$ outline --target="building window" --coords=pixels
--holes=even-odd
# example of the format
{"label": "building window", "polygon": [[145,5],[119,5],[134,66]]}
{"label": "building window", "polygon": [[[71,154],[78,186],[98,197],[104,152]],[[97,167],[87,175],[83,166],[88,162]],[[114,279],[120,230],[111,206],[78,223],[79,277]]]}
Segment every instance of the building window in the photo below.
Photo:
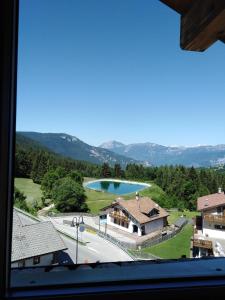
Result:
{"label": "building window", "polygon": [[217,213],[219,213],[223,212],[223,208],[221,207],[217,207]]}
{"label": "building window", "polygon": [[221,225],[215,225],[215,229],[224,230],[225,230],[225,226]]}
{"label": "building window", "polygon": [[40,256],[35,256],[33,259],[33,265],[36,265],[40,263]]}

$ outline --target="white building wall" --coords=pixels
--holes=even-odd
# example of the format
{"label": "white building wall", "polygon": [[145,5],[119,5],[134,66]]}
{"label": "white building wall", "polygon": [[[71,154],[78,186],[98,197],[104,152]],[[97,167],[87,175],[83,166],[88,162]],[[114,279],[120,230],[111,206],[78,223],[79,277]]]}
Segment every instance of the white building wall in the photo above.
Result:
{"label": "white building wall", "polygon": [[206,211],[202,212],[202,232],[205,237],[210,237],[214,238],[225,239],[225,230],[217,229],[215,229],[215,225],[222,225],[220,224],[205,221],[204,219],[204,215],[209,215],[207,214],[216,215],[224,215],[221,213],[217,213],[217,208],[213,208]]}
{"label": "white building wall", "polygon": [[[39,264],[35,264],[34,266],[33,262],[33,258],[31,258],[25,259],[25,267],[40,266],[47,266],[52,264],[53,257],[53,253],[49,253],[51,254],[48,254],[40,256],[40,262]],[[17,262],[13,262],[11,265],[12,268],[17,268],[19,265],[19,263]]]}
{"label": "white building wall", "polygon": [[163,218],[161,218],[145,224],[144,227],[145,225],[145,233],[148,234],[158,230],[163,229],[164,225]]}
{"label": "white building wall", "polygon": [[108,224],[124,231],[131,233],[133,233],[133,225],[136,225],[138,228],[138,236],[142,236],[142,234],[141,227],[144,226],[145,226],[145,234],[147,234],[163,229],[164,225],[164,223],[163,218],[155,220],[145,224],[141,225],[141,226],[134,223],[132,220],[130,220],[129,225],[129,227],[127,228],[114,223],[113,220],[113,219],[108,213],[107,216],[107,224]]}
{"label": "white building wall", "polygon": [[40,256],[40,262],[39,264],[35,264],[35,265],[33,263],[33,258],[31,258],[27,260],[26,261],[26,267],[31,266],[41,266],[51,265],[52,263],[53,257],[53,253],[49,253],[51,254],[45,254],[47,255]]}
{"label": "white building wall", "polygon": [[[107,224],[108,224],[117,228],[125,231],[131,233],[133,233],[133,225],[137,225],[132,221],[130,219],[129,226],[128,228],[127,228],[114,223],[113,220],[112,216],[111,218],[109,214],[107,214]],[[111,220],[112,218],[112,222]]]}
{"label": "white building wall", "polygon": [[213,229],[213,226],[212,229],[207,228],[203,228],[203,235],[206,237],[212,238],[225,239],[225,230],[223,230]]}
{"label": "white building wall", "polygon": [[11,268],[17,268],[18,266],[18,262],[15,262],[11,263]]}

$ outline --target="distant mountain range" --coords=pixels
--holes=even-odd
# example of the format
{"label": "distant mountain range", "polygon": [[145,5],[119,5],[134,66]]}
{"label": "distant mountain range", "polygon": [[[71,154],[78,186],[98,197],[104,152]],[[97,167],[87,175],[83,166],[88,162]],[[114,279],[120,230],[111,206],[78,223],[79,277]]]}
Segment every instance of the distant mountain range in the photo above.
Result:
{"label": "distant mountain range", "polygon": [[22,143],[33,145],[39,146],[61,155],[67,157],[77,160],[85,161],[97,164],[101,164],[106,162],[111,166],[119,163],[124,169],[128,163],[143,164],[147,166],[153,165],[155,166],[166,165],[176,165],[180,164],[185,166],[206,167],[225,165],[225,145],[209,146],[183,147],[172,147],[164,146],[152,143],[137,143],[126,145],[117,141],[112,141],[101,144],[99,147],[92,146],[73,136],[63,133],[49,133],[27,132],[18,132],[17,137],[20,141],[20,145]]}
{"label": "distant mountain range", "polygon": [[143,161],[147,164],[159,166],[160,165],[174,165],[181,164],[185,166],[205,167],[216,166],[225,164],[225,145],[207,146],[185,147],[172,147],[164,146],[152,143],[140,143],[125,145],[123,143],[116,141],[112,141],[101,144],[99,147],[112,151],[118,154],[132,158],[136,160]]}
{"label": "distant mountain range", "polygon": [[[107,162],[111,166],[117,163],[121,165],[124,169],[128,163],[143,163],[136,160],[113,152],[109,150],[97,147],[91,146],[85,143],[79,139],[77,137],[62,133],[49,133],[27,132],[17,132],[17,141],[19,137],[20,142],[28,143],[32,145],[32,141],[34,141],[38,144],[35,145],[41,145],[55,153],[59,154],[63,156],[78,160],[90,162],[96,164],[101,164]],[[21,138],[24,137],[24,140]]]}

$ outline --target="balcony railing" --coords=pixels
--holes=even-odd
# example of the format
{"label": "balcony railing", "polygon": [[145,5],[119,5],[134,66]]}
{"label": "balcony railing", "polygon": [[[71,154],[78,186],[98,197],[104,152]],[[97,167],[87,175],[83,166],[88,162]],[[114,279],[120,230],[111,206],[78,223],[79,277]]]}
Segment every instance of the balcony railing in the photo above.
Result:
{"label": "balcony railing", "polygon": [[212,242],[208,240],[194,239],[193,240],[193,246],[196,247],[201,248],[212,249],[213,247]]}
{"label": "balcony railing", "polygon": [[225,224],[225,216],[219,215],[214,215],[210,214],[212,215],[206,215],[204,216],[204,220],[209,223],[224,224]]}
{"label": "balcony railing", "polygon": [[120,221],[129,222],[130,221],[128,217],[120,214],[117,212],[112,212],[111,214],[110,212],[110,217],[116,218],[120,220]]}

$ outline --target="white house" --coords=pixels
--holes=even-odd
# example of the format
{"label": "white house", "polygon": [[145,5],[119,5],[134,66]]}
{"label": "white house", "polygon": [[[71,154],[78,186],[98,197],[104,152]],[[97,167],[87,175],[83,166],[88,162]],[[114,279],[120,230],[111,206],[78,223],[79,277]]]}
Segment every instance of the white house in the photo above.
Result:
{"label": "white house", "polygon": [[201,217],[197,217],[196,220],[195,231],[193,243],[193,256],[197,256],[200,257],[204,255],[225,256],[224,251],[225,253],[225,194],[219,188],[218,193],[208,195],[198,198],[197,203],[197,208],[201,213]]}
{"label": "white house", "polygon": [[42,266],[46,266],[51,265],[57,263],[59,254],[63,250],[67,249],[63,241],[58,233],[53,226],[51,222],[41,222],[28,225],[23,225],[17,212],[14,209],[13,216],[13,226],[12,243],[11,266],[13,268],[21,267]]}
{"label": "white house", "polygon": [[105,214],[106,221],[107,225],[110,225],[114,227],[130,233],[136,234],[140,236],[146,235],[163,229],[167,225],[167,221],[168,213],[151,199],[146,197],[142,197],[136,196],[136,199],[129,200],[125,200],[121,198],[116,199],[112,204],[102,209]]}

